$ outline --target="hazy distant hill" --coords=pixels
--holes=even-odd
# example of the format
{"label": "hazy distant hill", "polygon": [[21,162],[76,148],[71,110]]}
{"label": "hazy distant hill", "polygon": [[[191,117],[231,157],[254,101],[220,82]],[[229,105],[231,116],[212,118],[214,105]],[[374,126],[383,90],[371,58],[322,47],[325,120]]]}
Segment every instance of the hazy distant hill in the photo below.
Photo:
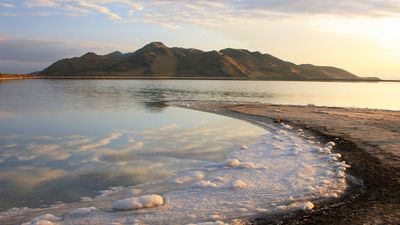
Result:
{"label": "hazy distant hill", "polygon": [[132,53],[123,54],[119,52],[115,52],[105,55],[98,55],[94,53],[88,53],[80,57],[65,59],[56,62],[41,72],[40,75],[49,76],[106,76],[125,77],[172,78],[215,78],[238,79],[261,79],[284,80],[330,80],[334,79],[347,80],[357,80],[359,77],[345,70],[333,67],[320,66],[316,66],[308,64],[298,65],[284,61],[271,55],[258,52],[252,52],[242,49],[233,49],[229,48],[218,51],[213,51],[205,52],[197,49],[173,48],[166,47],[162,42],[153,42]]}

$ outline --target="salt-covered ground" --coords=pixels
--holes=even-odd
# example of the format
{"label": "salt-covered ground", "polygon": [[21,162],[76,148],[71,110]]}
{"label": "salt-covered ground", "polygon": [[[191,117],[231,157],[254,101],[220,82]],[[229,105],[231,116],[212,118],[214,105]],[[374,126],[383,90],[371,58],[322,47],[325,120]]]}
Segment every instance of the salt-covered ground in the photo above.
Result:
{"label": "salt-covered ground", "polygon": [[10,210],[0,214],[0,220],[9,220],[15,218],[25,218],[25,225],[38,224],[42,225],[63,224],[85,225],[96,224],[196,224],[201,223],[210,224],[241,223],[236,219],[252,217],[258,214],[281,213],[296,210],[311,210],[320,200],[328,198],[337,198],[346,190],[345,171],[349,166],[340,159],[341,155],[330,152],[336,143],[319,143],[311,137],[306,137],[302,130],[295,130],[290,126],[283,123],[277,126],[269,124],[259,124],[266,128],[265,134],[261,136],[257,143],[243,146],[229,153],[225,161],[216,163],[207,163],[192,171],[187,171],[179,173],[174,177],[153,182],[145,183],[130,188],[114,188],[104,192],[94,199],[86,199],[82,202],[58,205],[44,210],[18,209]]}
{"label": "salt-covered ground", "polygon": [[[262,216],[250,221],[253,224],[335,224],[339,225],[346,224],[400,224],[400,163],[400,111],[395,111],[357,108],[325,107],[317,106],[311,104],[302,106],[225,102],[187,102],[182,106],[201,110],[214,112],[248,120],[276,122],[284,121],[313,134],[320,140],[324,142],[335,140],[337,147],[334,151],[341,154],[343,159],[349,162],[352,167],[346,173],[347,180],[351,182],[348,191],[340,198],[331,200],[322,204],[317,204],[314,211],[274,217]],[[358,180],[352,179],[354,175]]]}

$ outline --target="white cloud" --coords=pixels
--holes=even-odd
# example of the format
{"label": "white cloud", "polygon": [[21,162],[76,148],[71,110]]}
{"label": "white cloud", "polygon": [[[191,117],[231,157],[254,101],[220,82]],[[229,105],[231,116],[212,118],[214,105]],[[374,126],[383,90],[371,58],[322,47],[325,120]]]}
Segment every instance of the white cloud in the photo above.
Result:
{"label": "white cloud", "polygon": [[60,3],[58,1],[54,0],[28,0],[24,2],[27,7],[56,7],[60,6]]}
{"label": "white cloud", "polygon": [[[260,0],[234,1],[222,0],[218,1],[204,0],[183,1],[171,0],[157,0],[151,1],[139,0],[135,1],[131,0],[71,0],[67,1],[47,0],[26,0],[25,5],[29,7],[43,7],[56,8],[59,10],[64,10],[73,15],[86,15],[96,13],[107,15],[110,20],[121,20],[129,22],[158,24],[162,26],[175,29],[178,26],[184,24],[193,24],[205,26],[211,26],[231,24],[245,24],[251,22],[257,22],[257,19],[285,19],[301,15],[329,15],[349,17],[361,16],[362,17],[375,17],[400,16],[400,1],[386,0],[381,1],[373,0],[356,1],[356,0],[345,1],[327,0],[323,1],[315,0],[272,0],[268,1]],[[124,16],[120,13],[114,12],[109,8],[113,5],[121,6],[125,11]]]}
{"label": "white cloud", "polygon": [[21,14],[13,13],[0,13],[0,16],[3,17],[16,17],[23,16]]}
{"label": "white cloud", "polygon": [[135,11],[139,11],[143,10],[143,5],[129,0],[100,0],[96,1],[92,0],[71,0],[67,1],[49,0],[25,0],[25,6],[31,8],[39,7],[54,8],[61,10],[69,11],[70,12],[63,15],[71,16],[82,15],[94,13],[98,13],[107,15],[109,19],[114,20],[121,20],[122,18],[118,13],[112,12],[109,8],[104,5],[109,4],[115,4],[123,6],[127,8],[131,14],[135,12]]}
{"label": "white cloud", "polygon": [[14,4],[7,2],[0,2],[0,8],[13,8],[16,6]]}
{"label": "white cloud", "polygon": [[86,2],[87,1],[77,1],[77,4],[82,8],[85,10],[89,11],[93,11],[107,15],[111,20],[118,20],[123,19],[117,14],[112,12],[107,8],[103,6]]}

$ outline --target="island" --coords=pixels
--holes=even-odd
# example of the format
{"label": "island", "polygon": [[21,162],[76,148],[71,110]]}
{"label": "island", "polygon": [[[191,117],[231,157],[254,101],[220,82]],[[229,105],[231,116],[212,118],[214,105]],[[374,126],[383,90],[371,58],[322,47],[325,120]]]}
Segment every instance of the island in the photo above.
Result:
{"label": "island", "polygon": [[309,64],[302,64],[298,65],[278,58],[268,54],[264,54],[257,51],[252,52],[248,50],[228,48],[217,51],[205,51],[189,48],[168,47],[161,42],[152,42],[137,50],[131,53],[122,53],[117,51],[104,55],[98,55],[91,52],[87,53],[80,57],[68,58],[57,61],[42,71],[38,73],[38,77],[45,78],[93,78],[122,79],[126,78],[147,79],[226,79],[249,80],[295,80],[302,81],[313,80],[328,81],[332,80],[357,81],[365,80],[372,81],[377,81],[380,79],[375,77],[363,78],[358,76],[345,70],[339,68],[327,66],[317,66]]}

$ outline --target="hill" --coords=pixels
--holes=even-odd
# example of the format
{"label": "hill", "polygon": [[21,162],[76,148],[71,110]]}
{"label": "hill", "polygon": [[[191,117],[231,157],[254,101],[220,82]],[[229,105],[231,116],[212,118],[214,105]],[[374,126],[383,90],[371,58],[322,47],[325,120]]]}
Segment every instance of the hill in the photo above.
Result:
{"label": "hill", "polygon": [[226,79],[254,79],[277,80],[357,80],[361,78],[349,72],[339,68],[324,66],[316,66],[309,64],[298,65],[280,59],[268,54],[264,54],[257,51],[253,52],[243,49],[235,49],[229,48],[218,51],[209,51],[207,52],[191,48],[187,49],[174,47],[170,48],[159,42],[153,42],[132,53],[128,53],[124,54],[118,51],[105,55],[98,55],[94,53],[87,53],[80,57],[59,60],[38,74],[44,76],[82,77],[123,77],[160,78],[187,78]]}

